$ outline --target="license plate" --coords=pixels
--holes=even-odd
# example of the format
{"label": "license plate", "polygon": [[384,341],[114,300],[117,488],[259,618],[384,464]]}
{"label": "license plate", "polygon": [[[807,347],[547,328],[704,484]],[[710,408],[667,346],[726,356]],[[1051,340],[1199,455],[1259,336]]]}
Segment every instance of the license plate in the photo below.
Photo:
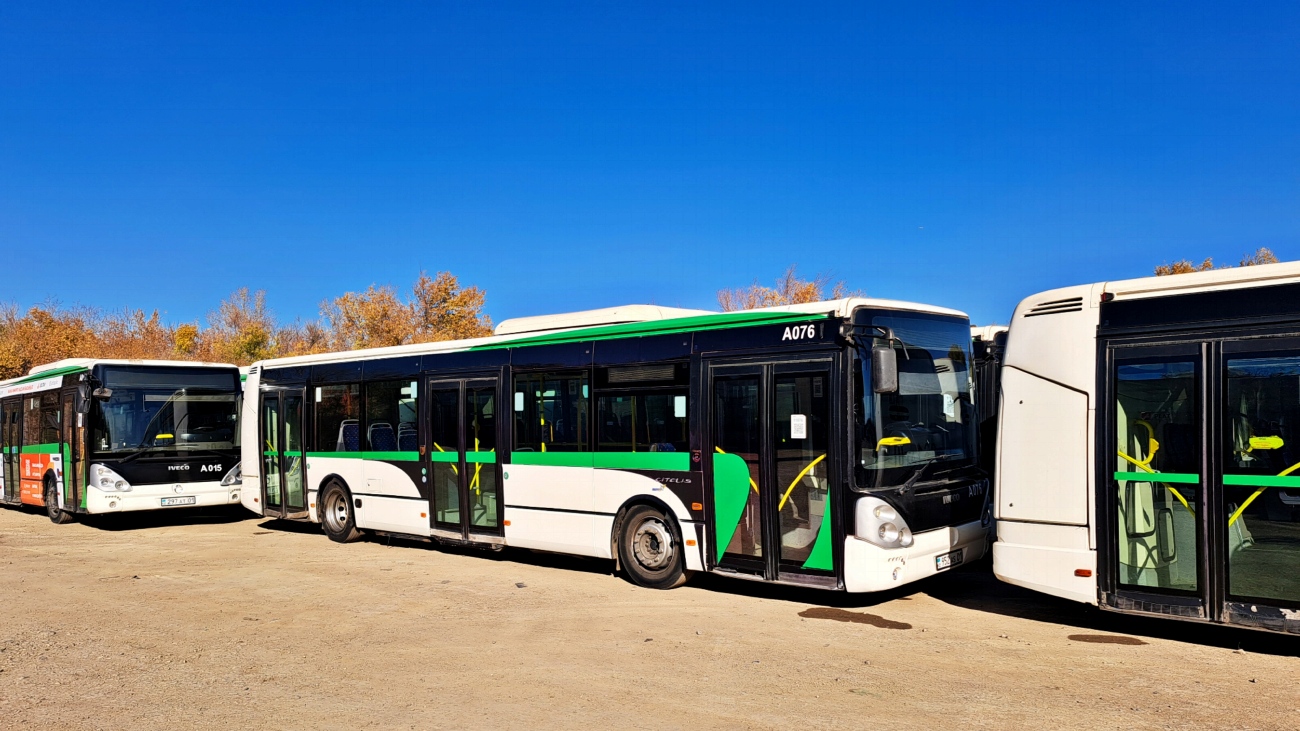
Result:
{"label": "license plate", "polygon": [[161,506],[173,506],[192,505],[196,504],[197,498],[196,496],[187,496],[185,497],[173,497],[161,498]]}
{"label": "license plate", "polygon": [[951,552],[939,555],[935,557],[936,565],[936,570],[944,570],[959,565],[963,562],[963,551],[959,549]]}

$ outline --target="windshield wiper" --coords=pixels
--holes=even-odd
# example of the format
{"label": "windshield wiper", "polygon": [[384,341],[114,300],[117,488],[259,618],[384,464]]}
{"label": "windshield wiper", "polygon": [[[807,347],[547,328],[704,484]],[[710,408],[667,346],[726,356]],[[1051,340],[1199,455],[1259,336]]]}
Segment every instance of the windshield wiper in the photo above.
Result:
{"label": "windshield wiper", "polygon": [[900,492],[904,493],[912,487],[926,471],[929,466],[938,462],[950,459],[963,457],[965,454],[939,454],[928,458],[925,462],[921,463],[915,473],[901,486],[897,488]]}

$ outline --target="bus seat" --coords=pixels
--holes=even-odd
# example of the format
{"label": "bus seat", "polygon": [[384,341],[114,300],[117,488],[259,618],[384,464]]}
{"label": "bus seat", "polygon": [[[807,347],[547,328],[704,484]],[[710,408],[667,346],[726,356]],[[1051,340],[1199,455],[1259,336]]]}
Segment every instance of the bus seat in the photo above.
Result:
{"label": "bus seat", "polygon": [[369,425],[368,434],[368,441],[370,449],[374,451],[395,451],[397,448],[397,439],[391,424],[384,422]]}
{"label": "bus seat", "polygon": [[409,422],[399,422],[397,435],[398,447],[399,451],[417,451],[418,447],[418,433],[415,425]]}
{"label": "bus seat", "polygon": [[360,451],[359,436],[359,421],[355,419],[349,419],[341,422],[339,433],[336,445],[336,451],[345,452],[353,452]]}

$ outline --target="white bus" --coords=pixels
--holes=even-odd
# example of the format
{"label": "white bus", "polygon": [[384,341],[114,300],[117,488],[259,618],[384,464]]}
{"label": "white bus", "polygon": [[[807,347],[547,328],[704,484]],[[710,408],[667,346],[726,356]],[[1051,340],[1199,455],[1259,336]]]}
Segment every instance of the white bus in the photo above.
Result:
{"label": "white bus", "polygon": [[1116,611],[1300,633],[1300,353],[1300,264],[1278,264],[1072,287],[1037,294],[1020,302],[1011,325],[1002,376],[997,472],[994,572],[1004,581]]}
{"label": "white bus", "polygon": [[71,359],[32,368],[26,376],[0,382],[0,504],[44,507],[52,521],[65,524],[76,514],[97,514],[176,507],[238,504],[240,488],[238,406],[241,391],[238,368],[225,364],[139,360]]}
{"label": "white bus", "polygon": [[958,311],[884,300],[847,299],[799,306],[723,314],[639,306],[506,321],[488,338],[268,360],[249,369],[244,412],[244,505],[260,515],[320,523],[329,538],[344,543],[366,532],[496,548],[507,546],[614,559],[634,583],[659,589],[676,586],[695,570],[862,593],[902,585],[984,556],[988,524],[987,481],[976,465],[970,391],[968,319]]}

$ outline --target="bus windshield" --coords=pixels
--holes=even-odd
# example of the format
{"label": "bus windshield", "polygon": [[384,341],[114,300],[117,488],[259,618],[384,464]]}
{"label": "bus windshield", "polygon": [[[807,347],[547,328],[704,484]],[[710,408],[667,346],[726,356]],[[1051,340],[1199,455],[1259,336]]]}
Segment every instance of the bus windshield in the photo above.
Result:
{"label": "bus windshield", "polygon": [[856,486],[861,489],[887,488],[911,483],[974,464],[975,419],[970,391],[970,335],[967,321],[945,316],[860,310],[855,314],[854,325],[888,328],[893,334],[892,344],[898,364],[898,391],[876,395],[871,384],[871,348],[884,342],[864,337],[858,348],[858,368],[855,373],[855,435],[858,457],[855,466]]}
{"label": "bus windshield", "polygon": [[113,392],[107,400],[97,400],[91,412],[91,447],[95,453],[124,455],[144,450],[170,452],[184,452],[202,450],[232,450],[239,446],[237,419],[238,376],[234,372],[177,368],[172,369],[133,367],[107,368],[101,377],[104,386]]}

